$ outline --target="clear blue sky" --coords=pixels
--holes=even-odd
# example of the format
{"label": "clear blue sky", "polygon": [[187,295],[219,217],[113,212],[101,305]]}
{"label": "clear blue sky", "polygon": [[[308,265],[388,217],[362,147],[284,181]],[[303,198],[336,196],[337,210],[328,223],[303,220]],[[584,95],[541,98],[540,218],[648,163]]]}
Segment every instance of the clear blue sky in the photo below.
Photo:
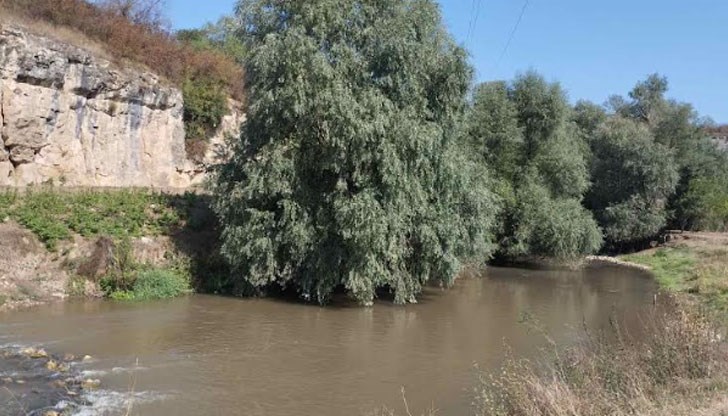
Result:
{"label": "clear blue sky", "polygon": [[[728,123],[728,0],[530,0],[519,26],[503,58],[499,60],[526,0],[440,0],[446,24],[457,41],[468,49],[479,80],[510,79],[519,72],[535,69],[551,80],[558,80],[567,90],[572,100],[583,98],[602,103],[611,94],[626,94],[635,82],[654,72],[668,76],[671,86],[670,97],[693,103],[699,112],[721,122]],[[167,0],[173,27],[178,28],[196,27],[232,11],[235,0]],[[478,18],[469,37],[469,28],[474,20],[474,10],[478,10]]]}

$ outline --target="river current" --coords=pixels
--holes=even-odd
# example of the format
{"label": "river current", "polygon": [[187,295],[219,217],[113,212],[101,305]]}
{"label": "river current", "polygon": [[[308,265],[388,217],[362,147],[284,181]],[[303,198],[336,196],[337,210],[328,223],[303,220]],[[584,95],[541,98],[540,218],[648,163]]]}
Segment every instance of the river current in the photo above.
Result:
{"label": "river current", "polygon": [[434,406],[442,416],[470,415],[477,371],[497,371],[508,351],[512,356],[539,359],[546,344],[543,333],[532,328],[538,326],[563,347],[578,342],[586,327],[595,332],[607,328],[611,316],[625,322],[625,330],[638,331],[639,321],[651,308],[657,285],[644,273],[607,265],[575,271],[549,271],[490,267],[479,276],[466,272],[450,290],[427,289],[418,304],[399,308],[383,301],[365,309],[340,301],[326,308],[271,299],[241,299],[199,295],[167,301],[128,304],[103,301],[68,302],[0,315],[0,343],[9,346],[38,346],[60,354],[90,355],[92,359],[80,364],[83,375],[101,380],[101,389],[87,397],[92,404],[81,410],[81,414],[136,415],[258,415],[275,416],[316,415],[321,416],[364,415],[384,406],[403,414],[402,386],[413,414]]}

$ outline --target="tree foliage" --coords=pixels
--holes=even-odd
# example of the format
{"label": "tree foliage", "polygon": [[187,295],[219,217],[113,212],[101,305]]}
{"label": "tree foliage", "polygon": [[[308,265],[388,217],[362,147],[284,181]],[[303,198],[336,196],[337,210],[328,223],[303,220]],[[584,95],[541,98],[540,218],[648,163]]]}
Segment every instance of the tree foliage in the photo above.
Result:
{"label": "tree foliage", "polygon": [[647,127],[635,121],[618,117],[607,120],[596,130],[591,140],[592,156],[591,171],[593,185],[586,199],[587,205],[594,213],[604,229],[607,240],[614,243],[637,241],[655,236],[666,224],[667,216],[667,201],[675,188],[678,178],[672,151],[664,145],[657,143]]}
{"label": "tree foliage", "polygon": [[303,298],[326,302],[336,288],[342,287],[361,304],[371,304],[378,289],[389,289],[397,303],[412,302],[424,283],[435,280],[450,285],[464,259],[486,260],[492,250],[491,235],[496,207],[495,199],[486,186],[488,173],[464,157],[457,147],[457,125],[464,112],[471,74],[464,51],[455,45],[443,28],[438,8],[432,0],[367,1],[357,0],[317,0],[302,2],[279,2],[248,0],[237,6],[249,52],[246,62],[250,102],[248,120],[232,161],[221,169],[217,179],[215,208],[224,225],[222,252],[233,266],[240,288],[277,286],[296,289]]}
{"label": "tree foliage", "polygon": [[612,114],[600,113],[596,106],[585,103],[578,105],[575,119],[583,135],[588,138],[593,154],[591,169],[593,186],[587,198],[588,205],[595,213],[609,241],[616,244],[630,243],[654,237],[667,226],[684,229],[721,229],[721,201],[712,197],[715,190],[728,186],[728,163],[725,155],[710,142],[705,133],[705,122],[700,119],[691,105],[666,98],[668,86],[667,78],[654,74],[637,84],[629,94],[629,99],[613,96],[606,105]]}
{"label": "tree foliage", "polygon": [[491,168],[500,182],[496,190],[505,204],[500,231],[501,253],[510,256],[543,256],[569,259],[598,250],[601,245],[600,231],[590,213],[581,206],[581,199],[590,185],[587,161],[587,148],[575,125],[571,120],[571,111],[564,93],[558,84],[547,82],[537,73],[528,73],[509,83],[488,83],[477,86],[468,123],[468,141],[482,157],[482,162]]}
{"label": "tree foliage", "polygon": [[186,29],[177,31],[175,35],[178,40],[195,48],[201,50],[208,50],[220,52],[233,59],[240,64],[244,64],[246,54],[246,50],[244,42],[238,35],[239,23],[234,17],[228,16],[224,16],[214,23],[208,23],[198,29]]}

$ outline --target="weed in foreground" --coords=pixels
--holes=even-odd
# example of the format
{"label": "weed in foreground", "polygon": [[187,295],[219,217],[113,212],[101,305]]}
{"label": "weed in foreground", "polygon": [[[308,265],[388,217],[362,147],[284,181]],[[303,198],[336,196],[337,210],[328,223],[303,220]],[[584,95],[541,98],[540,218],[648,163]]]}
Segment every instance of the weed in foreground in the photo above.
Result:
{"label": "weed in foreground", "polygon": [[616,341],[588,336],[585,342],[564,352],[549,351],[550,364],[545,368],[530,361],[508,358],[500,373],[493,375],[480,374],[476,391],[475,408],[477,416],[499,416],[503,415],[544,416],[578,415],[585,416],[651,414],[693,414],[682,412],[700,404],[709,403],[718,386],[725,386],[728,378],[726,346],[710,324],[706,316],[685,306],[681,306],[656,317],[646,324],[646,333],[640,341],[629,340],[613,325]]}

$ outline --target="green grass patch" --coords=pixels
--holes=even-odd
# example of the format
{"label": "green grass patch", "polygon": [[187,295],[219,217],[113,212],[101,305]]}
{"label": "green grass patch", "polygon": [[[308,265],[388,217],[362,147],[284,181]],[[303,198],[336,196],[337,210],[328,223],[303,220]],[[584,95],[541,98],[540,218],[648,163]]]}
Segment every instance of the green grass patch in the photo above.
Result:
{"label": "green grass patch", "polygon": [[702,247],[681,247],[663,248],[653,251],[623,256],[624,260],[648,266],[650,267],[657,281],[663,288],[678,293],[688,293],[693,295],[703,304],[725,315],[728,311],[728,248],[724,247],[707,245]]}
{"label": "green grass patch", "polygon": [[661,248],[653,252],[641,253],[622,256],[622,258],[627,261],[644,265],[650,267],[660,285],[666,289],[679,291],[685,289],[685,285],[691,272],[694,270],[697,260],[696,254],[685,248]]}
{"label": "green grass patch", "polygon": [[183,274],[176,270],[166,269],[153,269],[141,272],[138,276],[133,287],[133,292],[136,299],[163,299],[181,296],[191,292],[189,281]]}
{"label": "green grass patch", "polygon": [[186,205],[194,203],[195,196],[177,196],[138,190],[64,192],[40,189],[30,191],[24,194],[5,193],[0,195],[0,219],[8,217],[16,221],[30,230],[50,249],[54,249],[60,241],[69,239],[74,233],[85,237],[106,236],[117,238],[161,235],[183,225],[186,219]]}
{"label": "green grass patch", "polygon": [[114,289],[107,281],[106,286],[108,291],[107,296],[112,299],[122,301],[135,301],[165,299],[182,296],[192,292],[189,279],[185,274],[178,270],[172,269],[147,269],[139,271],[135,276],[134,282],[129,289]]}

